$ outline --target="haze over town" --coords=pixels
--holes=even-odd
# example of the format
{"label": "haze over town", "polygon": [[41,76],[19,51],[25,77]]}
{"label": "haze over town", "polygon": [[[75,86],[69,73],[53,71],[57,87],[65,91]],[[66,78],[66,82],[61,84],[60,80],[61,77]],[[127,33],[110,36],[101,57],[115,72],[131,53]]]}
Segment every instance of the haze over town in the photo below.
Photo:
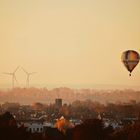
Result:
{"label": "haze over town", "polygon": [[[140,64],[138,64],[140,51],[140,0],[0,0],[0,139],[5,140],[89,140],[140,140]],[[131,77],[128,75],[135,66]],[[136,50],[134,51],[127,51],[127,53],[123,53],[125,50]],[[123,56],[123,64],[121,61],[122,52]],[[124,63],[127,69],[124,67]]]}

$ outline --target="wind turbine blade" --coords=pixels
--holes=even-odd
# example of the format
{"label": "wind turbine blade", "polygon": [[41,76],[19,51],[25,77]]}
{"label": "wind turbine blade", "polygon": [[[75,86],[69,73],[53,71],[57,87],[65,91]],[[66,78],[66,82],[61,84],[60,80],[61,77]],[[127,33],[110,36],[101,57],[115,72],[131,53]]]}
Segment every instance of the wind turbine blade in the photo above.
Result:
{"label": "wind turbine blade", "polygon": [[16,73],[17,69],[18,71],[19,66],[18,66],[13,73]]}
{"label": "wind turbine blade", "polygon": [[35,74],[38,72],[33,72],[28,74],[31,74],[29,75]]}
{"label": "wind turbine blade", "polygon": [[2,72],[4,73],[1,74],[12,75],[14,74],[12,73]]}
{"label": "wind turbine blade", "polygon": [[22,66],[22,70],[28,75],[28,73]]}
{"label": "wind turbine blade", "polygon": [[18,84],[18,82],[16,78],[16,76],[14,76],[14,78],[17,84]]}

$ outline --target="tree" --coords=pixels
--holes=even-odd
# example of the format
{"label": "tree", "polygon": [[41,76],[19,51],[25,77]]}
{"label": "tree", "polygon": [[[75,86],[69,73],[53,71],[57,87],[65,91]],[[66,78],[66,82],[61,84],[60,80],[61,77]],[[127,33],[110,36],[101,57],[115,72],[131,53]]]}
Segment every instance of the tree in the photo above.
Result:
{"label": "tree", "polygon": [[90,119],[85,121],[84,120],[84,124],[83,122],[82,124],[75,127],[73,133],[73,140],[103,140],[107,139],[108,134],[112,131],[106,131],[106,127],[105,129],[102,121],[103,120],[94,119]]}

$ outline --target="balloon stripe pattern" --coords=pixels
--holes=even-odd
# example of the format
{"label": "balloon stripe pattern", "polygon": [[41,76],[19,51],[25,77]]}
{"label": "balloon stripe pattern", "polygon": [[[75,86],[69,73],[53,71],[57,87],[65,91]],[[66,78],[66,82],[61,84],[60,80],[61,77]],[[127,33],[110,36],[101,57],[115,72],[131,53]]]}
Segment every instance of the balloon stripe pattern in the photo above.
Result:
{"label": "balloon stripe pattern", "polygon": [[128,50],[124,52],[123,53],[121,59],[123,63],[126,68],[130,73],[130,77],[131,75],[131,73],[135,67],[136,67],[139,62],[140,58],[140,56],[136,51],[132,50]]}

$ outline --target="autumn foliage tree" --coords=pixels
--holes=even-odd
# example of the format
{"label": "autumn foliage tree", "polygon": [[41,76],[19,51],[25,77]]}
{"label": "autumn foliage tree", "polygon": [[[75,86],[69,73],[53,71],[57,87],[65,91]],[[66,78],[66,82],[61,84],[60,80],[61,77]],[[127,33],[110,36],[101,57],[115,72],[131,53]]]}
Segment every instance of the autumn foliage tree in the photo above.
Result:
{"label": "autumn foliage tree", "polygon": [[65,134],[66,130],[70,128],[73,128],[73,124],[69,121],[67,120],[63,117],[59,118],[61,119],[58,119],[55,125],[55,126],[57,129]]}

